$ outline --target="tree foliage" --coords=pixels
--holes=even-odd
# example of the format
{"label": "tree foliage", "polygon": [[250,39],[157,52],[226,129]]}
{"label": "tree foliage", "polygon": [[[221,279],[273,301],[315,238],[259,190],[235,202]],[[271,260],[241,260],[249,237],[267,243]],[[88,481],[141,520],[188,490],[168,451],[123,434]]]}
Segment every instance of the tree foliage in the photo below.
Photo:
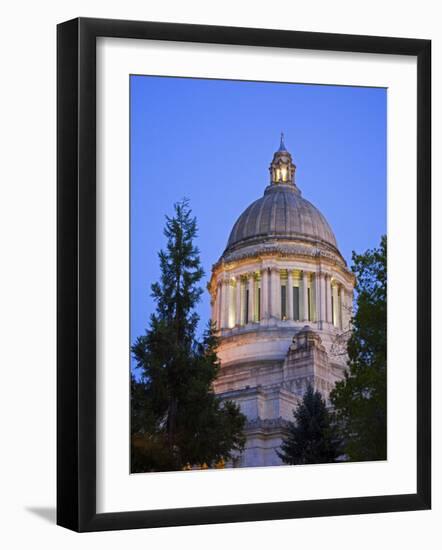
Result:
{"label": "tree foliage", "polygon": [[361,461],[386,459],[387,451],[387,440],[386,436],[387,424],[386,396],[387,366],[386,362],[387,350],[387,266],[386,259],[387,245],[386,236],[383,236],[379,247],[359,255],[354,252],[352,258],[353,262],[352,269],[356,276],[357,308],[352,321],[353,329],[348,344],[348,371],[343,381],[337,383],[330,397],[335,410],[338,422],[345,442],[345,451],[350,460]]}
{"label": "tree foliage", "polygon": [[277,451],[278,456],[287,464],[297,465],[302,464],[317,464],[334,462],[340,454],[340,448],[331,417],[327,409],[326,404],[320,393],[316,391],[309,385],[302,401],[293,412],[294,421],[289,423],[287,433],[281,446],[281,451]]}
{"label": "tree foliage", "polygon": [[209,324],[201,340],[196,339],[196,330],[199,319],[195,309],[203,291],[198,284],[203,276],[198,249],[193,242],[198,232],[196,220],[193,216],[186,200],[175,204],[174,217],[167,217],[164,232],[167,242],[166,249],[159,252],[161,275],[160,280],[152,285],[152,295],[156,303],[156,311],[151,315],[149,328],[144,335],[138,338],[131,349],[136,362],[139,378],[132,377],[131,414],[132,453],[131,457],[132,471],[167,471],[181,469],[189,465],[206,464],[210,467],[221,460],[229,460],[233,452],[242,450],[244,443],[243,429],[245,418],[233,402],[223,402],[213,393],[212,384],[219,370],[219,362],[215,351],[218,344],[213,325]]}

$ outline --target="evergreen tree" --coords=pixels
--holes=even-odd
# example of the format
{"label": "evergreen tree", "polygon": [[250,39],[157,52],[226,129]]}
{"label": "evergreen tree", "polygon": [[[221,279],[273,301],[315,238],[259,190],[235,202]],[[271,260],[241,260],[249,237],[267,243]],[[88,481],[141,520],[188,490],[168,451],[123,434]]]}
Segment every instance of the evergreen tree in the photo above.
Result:
{"label": "evergreen tree", "polygon": [[331,395],[331,399],[343,437],[346,442],[345,451],[350,460],[360,461],[369,460],[385,460],[387,453],[387,411],[386,394],[387,366],[386,362],[387,350],[387,268],[386,259],[387,245],[386,236],[382,236],[380,247],[358,255],[353,251],[353,264],[352,269],[356,276],[357,308],[352,321],[353,329],[348,344],[349,369],[343,381],[337,383]]}
{"label": "evergreen tree", "polygon": [[278,456],[287,464],[297,465],[302,464],[317,464],[334,462],[340,454],[340,448],[331,419],[324,400],[318,391],[314,391],[311,385],[309,385],[302,401],[293,412],[294,422],[289,422],[287,433],[281,446],[281,451],[277,451]]}
{"label": "evergreen tree", "polygon": [[210,467],[221,460],[229,460],[235,451],[241,451],[244,445],[243,429],[245,418],[233,402],[223,402],[213,393],[212,384],[219,370],[219,363],[216,353],[217,341],[213,325],[209,325],[201,341],[196,339],[196,330],[199,319],[195,309],[203,291],[198,284],[203,276],[198,250],[194,243],[197,232],[196,218],[192,217],[188,202],[184,200],[176,204],[174,217],[167,217],[164,233],[167,240],[166,249],[159,252],[161,275],[160,281],[152,285],[152,295],[156,302],[156,311],[151,315],[149,328],[144,335],[138,338],[132,349],[141,376],[140,380],[132,379],[132,471],[164,471],[181,469],[186,466],[206,464]]}

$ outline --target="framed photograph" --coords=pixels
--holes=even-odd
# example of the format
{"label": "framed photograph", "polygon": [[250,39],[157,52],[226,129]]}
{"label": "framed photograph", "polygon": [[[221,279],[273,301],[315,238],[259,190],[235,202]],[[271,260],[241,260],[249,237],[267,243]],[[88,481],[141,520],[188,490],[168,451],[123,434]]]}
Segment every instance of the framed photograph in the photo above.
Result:
{"label": "framed photograph", "polygon": [[78,532],[430,509],[431,504],[430,179],[431,98],[430,89],[431,44],[429,40],[81,18],[58,25],[58,363],[57,406],[58,422],[57,523]]}

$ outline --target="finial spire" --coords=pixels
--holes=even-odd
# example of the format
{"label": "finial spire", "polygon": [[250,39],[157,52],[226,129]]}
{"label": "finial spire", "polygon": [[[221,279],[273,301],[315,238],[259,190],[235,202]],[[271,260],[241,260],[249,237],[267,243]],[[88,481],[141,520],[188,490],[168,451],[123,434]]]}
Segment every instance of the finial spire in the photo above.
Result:
{"label": "finial spire", "polygon": [[294,185],[294,179],[296,167],[292,161],[291,155],[286,149],[284,141],[284,133],[281,131],[280,138],[280,144],[279,148],[275,153],[270,168],[270,178],[271,184],[277,184]]}

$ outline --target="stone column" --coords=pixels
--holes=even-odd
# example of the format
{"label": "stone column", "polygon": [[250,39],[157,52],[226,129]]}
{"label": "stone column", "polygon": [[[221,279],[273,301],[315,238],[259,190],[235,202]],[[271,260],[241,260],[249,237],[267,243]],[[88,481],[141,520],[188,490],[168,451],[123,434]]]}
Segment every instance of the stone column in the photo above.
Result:
{"label": "stone column", "polygon": [[224,313],[224,304],[225,298],[224,285],[224,281],[221,279],[219,283],[219,306],[218,310],[219,322],[219,329],[224,328],[224,322],[225,318]]}
{"label": "stone column", "polygon": [[270,317],[277,319],[281,319],[281,288],[279,269],[273,266],[271,270],[270,281],[270,297],[271,295],[270,304]]}
{"label": "stone column", "polygon": [[288,269],[288,274],[286,290],[286,295],[287,313],[287,317],[289,320],[293,320],[293,278],[292,271]]}
{"label": "stone column", "polygon": [[216,325],[216,329],[219,330],[220,328],[220,316],[221,294],[221,285],[217,282],[215,297],[215,301],[213,309],[213,321],[214,321]]}
{"label": "stone column", "polygon": [[321,285],[320,274],[317,270],[314,274],[314,312],[315,316],[314,321],[319,323],[321,320]]}
{"label": "stone column", "polygon": [[268,268],[264,268],[262,271],[261,278],[261,320],[267,320],[269,317],[268,303],[269,301],[268,297],[269,291],[269,275]]}
{"label": "stone column", "polygon": [[255,320],[255,280],[254,273],[250,273],[248,279],[248,283],[249,299],[247,307],[248,307],[248,319],[249,323],[253,323]]}
{"label": "stone column", "polygon": [[328,323],[332,323],[332,298],[331,300],[332,293],[331,280],[331,276],[327,274],[326,279],[326,284],[325,282],[326,288],[326,320]]}
{"label": "stone column", "polygon": [[241,280],[240,276],[237,276],[236,281],[236,308],[235,325],[240,326],[241,324]]}
{"label": "stone column", "polygon": [[219,295],[218,316],[218,329],[220,330],[222,326],[223,318],[223,299],[224,301],[223,292],[223,283],[221,279],[218,284],[219,291]]}
{"label": "stone column", "polygon": [[351,288],[347,294],[347,323],[350,324],[353,313],[353,289]]}
{"label": "stone column", "polygon": [[333,315],[334,325],[339,328],[339,305],[338,288],[337,284],[332,285],[333,303]]}
{"label": "stone column", "polygon": [[229,328],[229,319],[230,297],[230,283],[229,279],[224,279],[222,286],[222,328]]}
{"label": "stone column", "polygon": [[323,324],[326,320],[326,284],[325,275],[324,273],[320,273],[320,320]]}
{"label": "stone column", "polygon": [[302,271],[302,308],[301,317],[303,321],[308,321],[309,317],[308,306],[308,275],[306,271]]}
{"label": "stone column", "polygon": [[339,318],[340,328],[342,329],[344,328],[345,310],[345,291],[344,287],[340,284],[339,307]]}

